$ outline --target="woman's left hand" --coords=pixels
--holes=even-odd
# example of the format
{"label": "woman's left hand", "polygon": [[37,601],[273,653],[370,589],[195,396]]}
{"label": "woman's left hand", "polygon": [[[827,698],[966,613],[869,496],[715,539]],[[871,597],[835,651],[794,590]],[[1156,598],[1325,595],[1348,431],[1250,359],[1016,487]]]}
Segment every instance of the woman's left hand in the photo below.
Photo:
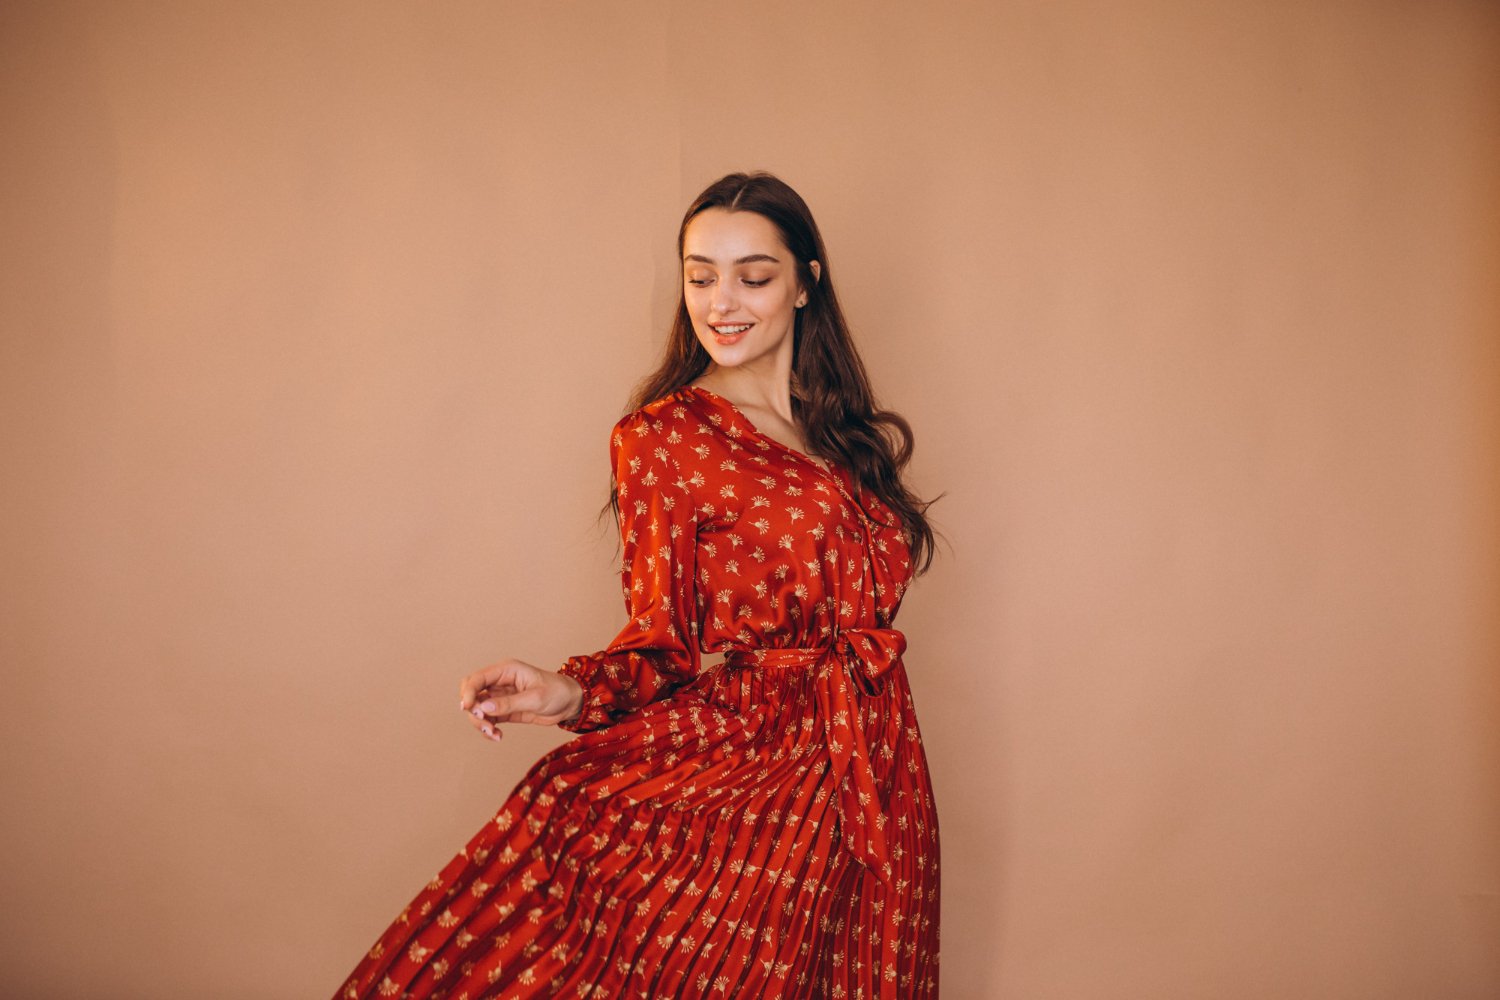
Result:
{"label": "woman's left hand", "polygon": [[470,674],[461,681],[461,708],[469,717],[469,721],[489,739],[500,739],[499,722],[517,722],[541,725],[552,725],[577,715],[581,707],[583,691],[581,685],[571,677],[512,658],[503,660]]}

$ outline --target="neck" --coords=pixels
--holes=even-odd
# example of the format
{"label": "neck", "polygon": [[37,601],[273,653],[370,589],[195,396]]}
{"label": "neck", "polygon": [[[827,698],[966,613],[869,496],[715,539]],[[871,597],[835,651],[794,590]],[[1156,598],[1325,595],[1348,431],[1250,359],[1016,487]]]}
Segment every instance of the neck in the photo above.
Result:
{"label": "neck", "polygon": [[712,363],[702,377],[695,381],[739,406],[762,409],[776,414],[790,424],[794,424],[791,399],[791,358],[790,349],[769,358],[759,359],[753,363],[725,368]]}

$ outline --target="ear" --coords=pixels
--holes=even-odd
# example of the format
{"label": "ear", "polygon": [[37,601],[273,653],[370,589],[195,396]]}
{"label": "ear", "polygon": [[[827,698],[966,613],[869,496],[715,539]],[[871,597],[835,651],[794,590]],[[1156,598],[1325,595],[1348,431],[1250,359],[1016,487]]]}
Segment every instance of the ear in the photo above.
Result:
{"label": "ear", "polygon": [[[820,282],[821,278],[821,263],[817,260],[811,260],[809,263],[809,268],[813,276],[815,283]],[[795,304],[798,309],[806,305],[808,300],[808,292],[804,289],[799,296]]]}

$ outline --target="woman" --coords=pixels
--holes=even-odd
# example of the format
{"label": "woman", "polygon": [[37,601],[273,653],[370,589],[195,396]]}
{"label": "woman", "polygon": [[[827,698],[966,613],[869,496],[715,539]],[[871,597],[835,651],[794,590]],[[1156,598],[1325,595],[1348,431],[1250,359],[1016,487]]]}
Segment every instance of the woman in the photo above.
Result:
{"label": "woman", "polygon": [[[904,636],[890,626],[910,578],[930,564],[934,541],[925,508],[899,478],[912,447],[904,419],[876,408],[834,292],[820,235],[803,199],[775,176],[726,175],[694,200],[678,234],[684,288],[664,360],[611,432],[610,445],[629,622],[605,651],[567,660],[557,672],[506,659],[461,681],[461,708],[485,737],[500,740],[499,723],[557,724],[580,735],[537,761],[496,815],[402,912],[346,981],[339,997],[936,997],[938,981],[939,833],[928,773],[903,662]],[[704,666],[704,653],[724,653],[723,664]]]}

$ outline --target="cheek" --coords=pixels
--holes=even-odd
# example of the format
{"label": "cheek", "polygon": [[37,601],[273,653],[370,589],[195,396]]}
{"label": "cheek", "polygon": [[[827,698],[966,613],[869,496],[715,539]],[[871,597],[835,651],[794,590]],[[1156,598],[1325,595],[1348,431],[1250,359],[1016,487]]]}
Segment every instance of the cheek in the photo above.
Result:
{"label": "cheek", "polygon": [[684,288],[684,300],[690,315],[697,317],[708,312],[709,302],[704,289],[689,285]]}
{"label": "cheek", "polygon": [[703,296],[688,295],[685,300],[687,314],[694,333],[701,338],[705,336],[705,329],[708,319],[709,305],[704,301]]}
{"label": "cheek", "polygon": [[789,316],[795,312],[795,292],[789,293],[783,288],[771,294],[767,294],[759,304],[760,311],[766,316]]}

